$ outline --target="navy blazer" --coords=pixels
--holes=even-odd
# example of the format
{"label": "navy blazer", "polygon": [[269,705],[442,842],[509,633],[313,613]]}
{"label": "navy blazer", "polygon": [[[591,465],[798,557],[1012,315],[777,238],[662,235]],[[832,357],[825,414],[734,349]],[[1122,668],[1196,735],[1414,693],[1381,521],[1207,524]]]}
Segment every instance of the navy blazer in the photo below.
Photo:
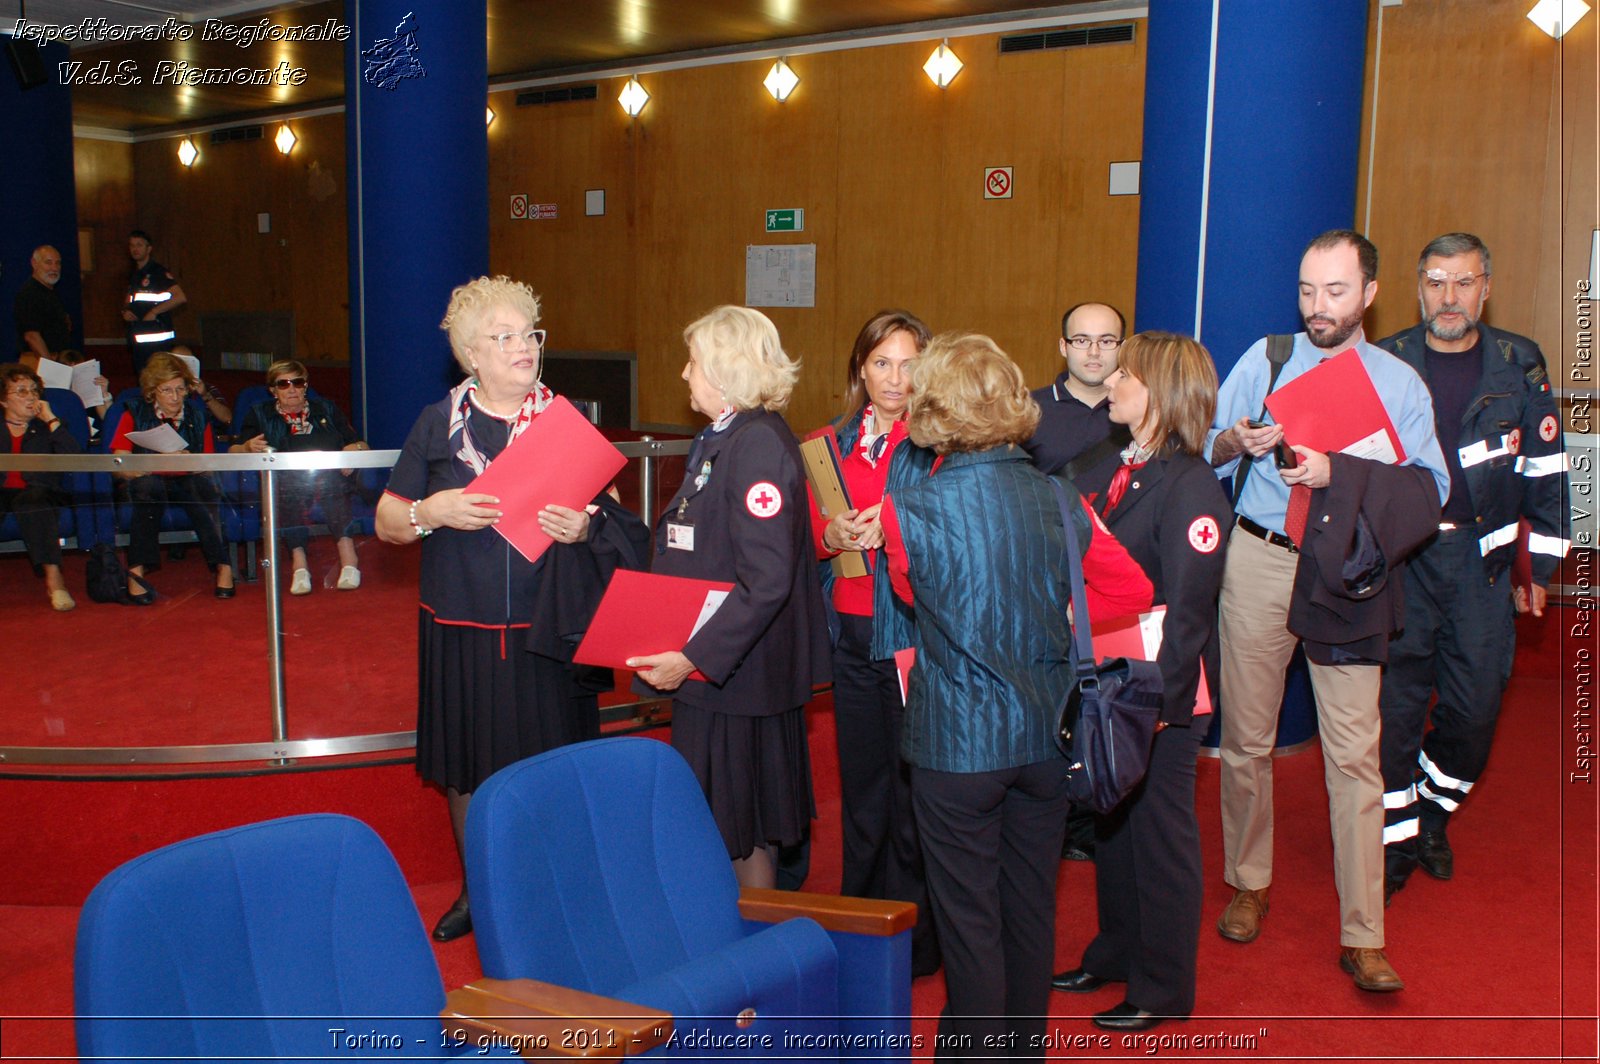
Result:
{"label": "navy blazer", "polygon": [[[672,696],[686,704],[713,711],[750,716],[776,715],[803,705],[811,698],[813,686],[831,679],[830,644],[816,564],[802,463],[797,441],[781,415],[767,410],[741,411],[722,432],[702,431],[691,450],[684,483],[657,521],[652,570],[663,574],[732,582],[736,585],[721,608],[681,650],[708,681],[687,680]],[[674,524],[693,528],[693,550],[668,546],[668,528]],[[637,691],[662,694],[636,679]]]}

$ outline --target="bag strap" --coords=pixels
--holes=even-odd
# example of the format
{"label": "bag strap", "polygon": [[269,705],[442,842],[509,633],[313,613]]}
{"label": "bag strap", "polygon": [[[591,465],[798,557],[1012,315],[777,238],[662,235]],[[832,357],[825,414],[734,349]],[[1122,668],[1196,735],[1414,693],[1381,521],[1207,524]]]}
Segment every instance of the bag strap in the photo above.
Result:
{"label": "bag strap", "polygon": [[1079,682],[1096,678],[1095,660],[1089,628],[1089,617],[1077,536],[1065,489],[1056,477],[1047,477],[1056,496],[1064,526],[1067,566],[1070,574],[1072,590],[1074,644],[1076,651],[1076,671]]}
{"label": "bag strap", "polygon": [[[1269,380],[1266,394],[1270,395],[1274,388],[1283,368],[1293,351],[1294,338],[1292,334],[1272,334],[1267,337],[1267,349],[1266,353],[1269,363]],[[1251,456],[1243,455],[1236,470],[1233,487],[1233,503],[1237,506],[1253,461]],[[1264,420],[1267,413],[1264,396],[1261,416],[1260,420]]]}
{"label": "bag strap", "polygon": [[1075,482],[1079,476],[1098,465],[1109,456],[1124,449],[1131,440],[1131,430],[1125,425],[1113,424],[1109,435],[1065,464],[1059,474],[1069,481]]}

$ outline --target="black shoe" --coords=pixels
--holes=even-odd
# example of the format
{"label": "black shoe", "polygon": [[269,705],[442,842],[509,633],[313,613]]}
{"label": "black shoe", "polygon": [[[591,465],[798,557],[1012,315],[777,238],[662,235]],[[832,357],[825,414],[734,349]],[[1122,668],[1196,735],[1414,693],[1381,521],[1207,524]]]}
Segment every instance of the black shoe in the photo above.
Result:
{"label": "black shoe", "polygon": [[215,598],[224,600],[234,598],[236,594],[236,586],[230,586],[224,587],[218,584],[214,589],[214,594]]}
{"label": "black shoe", "polygon": [[1141,1009],[1126,1001],[1119,1004],[1108,1010],[1094,1014],[1092,1021],[1095,1026],[1108,1030],[1131,1032],[1143,1031],[1155,1027],[1166,1018]]}
{"label": "black shoe", "polygon": [[[141,577],[129,573],[128,600],[131,604],[139,606],[150,606],[156,601],[156,594],[149,582]],[[144,588],[142,592],[134,593],[131,587],[135,582]]]}
{"label": "black shoe", "polygon": [[468,898],[458,898],[454,905],[439,919],[432,932],[432,938],[439,942],[447,942],[460,938],[472,931],[472,923]]}
{"label": "black shoe", "polygon": [[1097,976],[1080,967],[1059,973],[1052,978],[1051,983],[1053,989],[1072,993],[1087,993],[1095,991],[1113,980]]}
{"label": "black shoe", "polygon": [[1444,831],[1421,831],[1417,838],[1417,852],[1418,862],[1425,872],[1437,879],[1448,880],[1453,877],[1453,853]]}

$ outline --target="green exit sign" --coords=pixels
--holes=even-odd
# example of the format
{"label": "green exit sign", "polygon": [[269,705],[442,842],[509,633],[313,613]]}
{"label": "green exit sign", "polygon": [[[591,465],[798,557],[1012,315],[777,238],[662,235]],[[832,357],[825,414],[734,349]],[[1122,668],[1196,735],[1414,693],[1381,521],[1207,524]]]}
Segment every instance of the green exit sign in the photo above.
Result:
{"label": "green exit sign", "polygon": [[773,209],[765,211],[765,232],[799,232],[804,230],[804,209]]}

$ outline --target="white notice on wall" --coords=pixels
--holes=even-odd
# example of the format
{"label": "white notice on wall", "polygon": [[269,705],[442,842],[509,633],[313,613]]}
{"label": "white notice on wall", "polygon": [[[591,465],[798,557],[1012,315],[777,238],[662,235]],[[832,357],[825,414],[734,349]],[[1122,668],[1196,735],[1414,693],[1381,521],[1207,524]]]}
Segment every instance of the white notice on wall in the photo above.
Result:
{"label": "white notice on wall", "polygon": [[781,245],[749,245],[746,254],[746,305],[753,307],[814,307],[816,284],[816,244],[785,244]]}

